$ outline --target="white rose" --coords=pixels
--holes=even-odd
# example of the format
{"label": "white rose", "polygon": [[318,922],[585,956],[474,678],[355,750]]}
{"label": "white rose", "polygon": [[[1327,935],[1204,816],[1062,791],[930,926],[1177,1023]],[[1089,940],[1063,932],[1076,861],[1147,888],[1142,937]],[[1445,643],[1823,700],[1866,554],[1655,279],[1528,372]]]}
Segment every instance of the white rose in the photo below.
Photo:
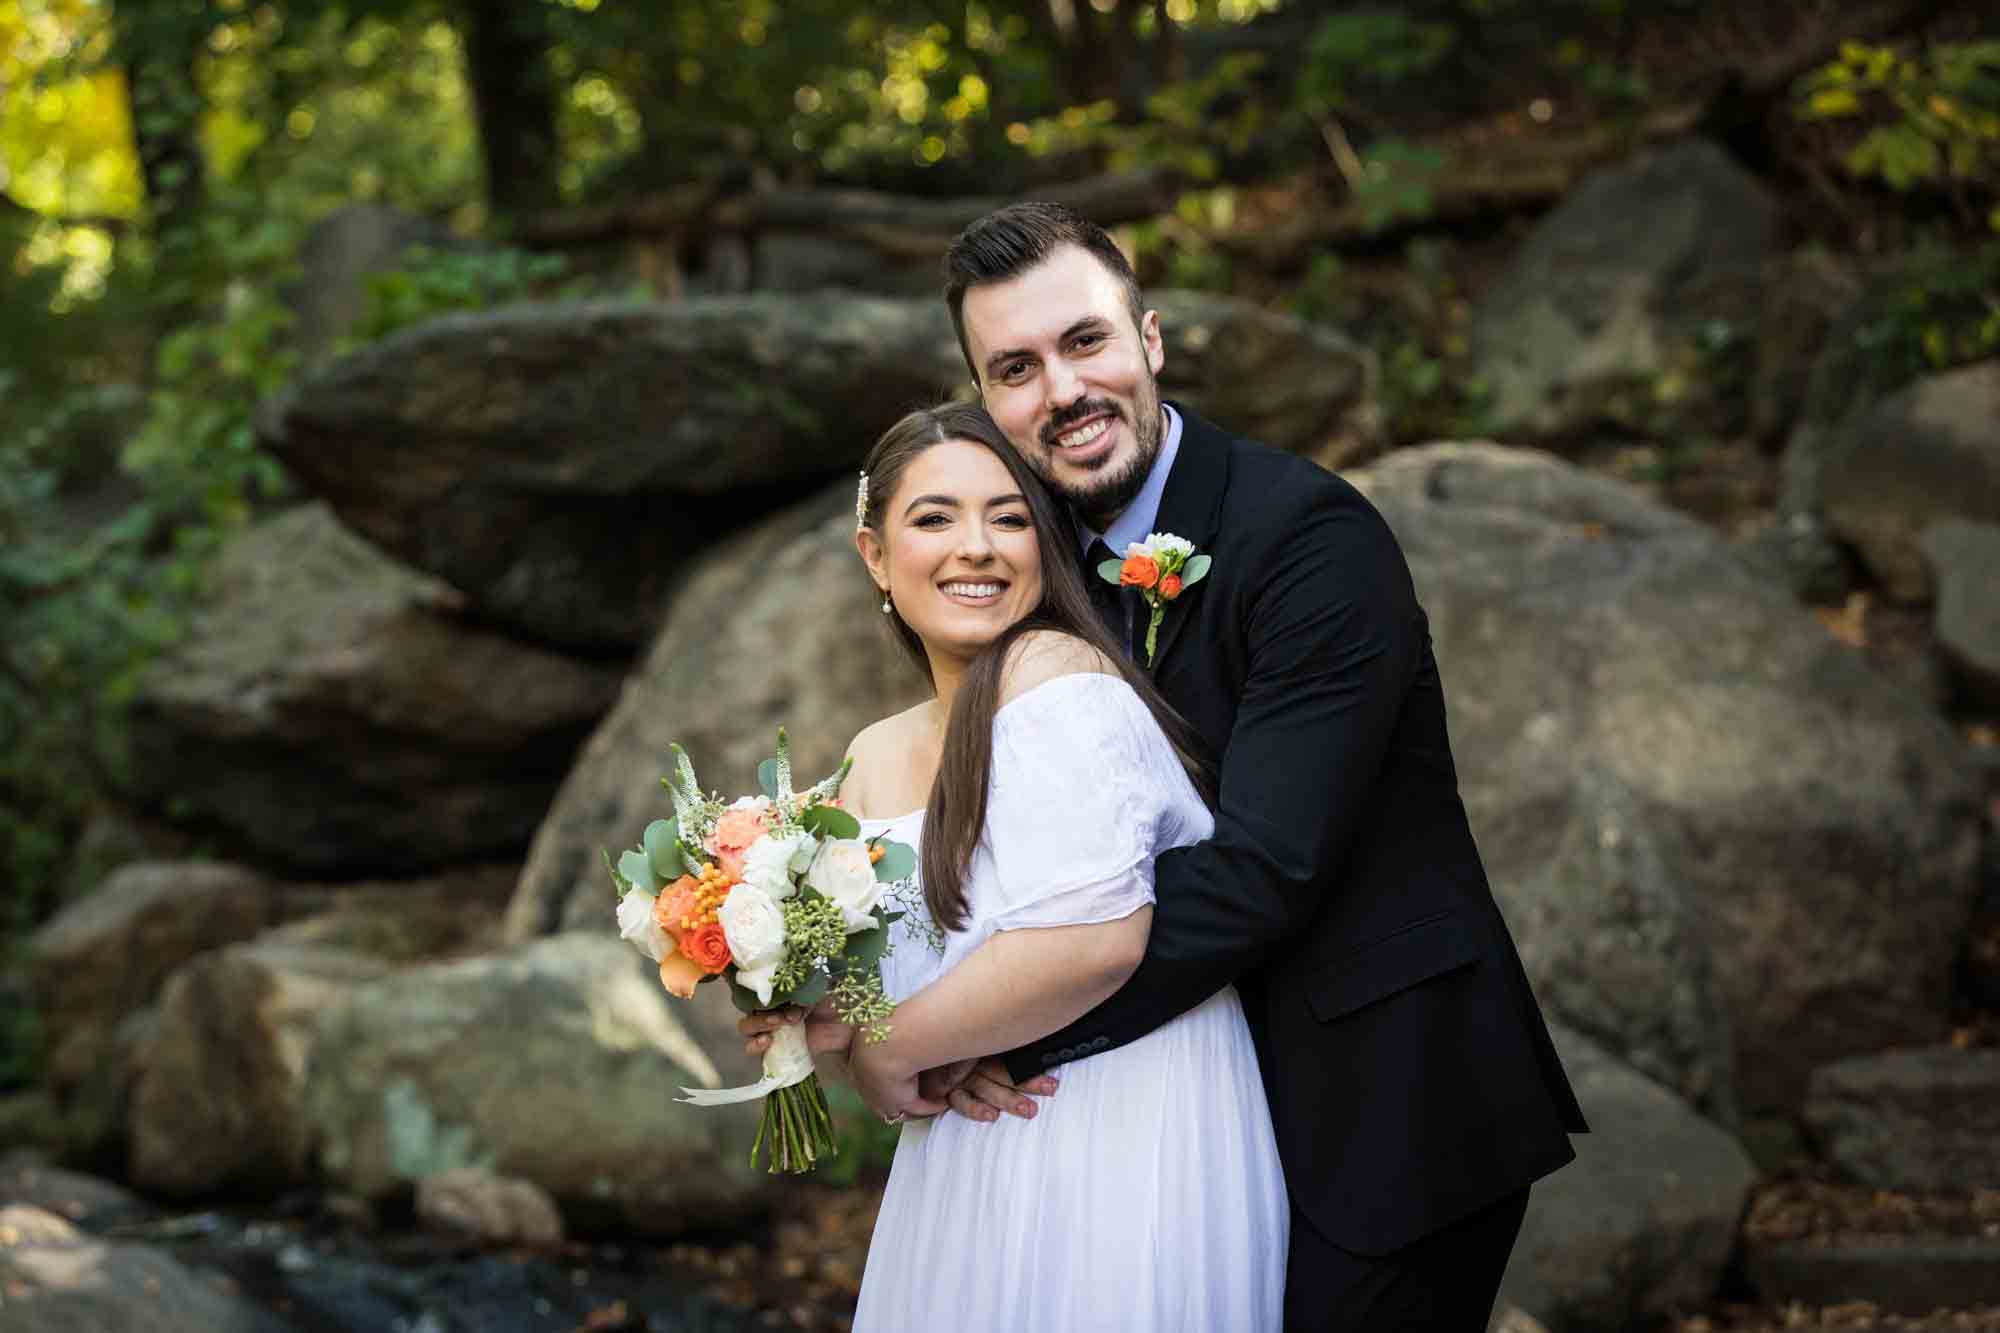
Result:
{"label": "white rose", "polygon": [[796,891],[790,872],[795,868],[804,868],[800,863],[802,847],[805,855],[804,864],[810,864],[810,854],[814,839],[803,831],[787,835],[768,834],[758,839],[745,853],[742,882],[753,885],[775,899],[782,900],[793,896]]}
{"label": "white rose", "polygon": [[672,946],[666,934],[657,924],[654,913],[655,896],[635,888],[627,892],[620,900],[617,907],[617,919],[621,937],[630,940],[644,953],[655,962],[661,961]]}
{"label": "white rose", "polygon": [[739,969],[756,968],[782,960],[786,938],[782,909],[770,895],[748,883],[740,883],[731,890],[718,910],[718,919]]}
{"label": "white rose", "polygon": [[1146,544],[1155,556],[1161,558],[1177,553],[1184,559],[1192,554],[1194,550],[1193,544],[1188,540],[1170,533],[1154,533],[1149,536]]}
{"label": "white rose", "polygon": [[736,983],[756,994],[759,1006],[770,1007],[772,1000],[776,973],[782,961],[781,957],[774,959],[760,966],[749,969],[738,964],[735,975]]}
{"label": "white rose", "polygon": [[840,907],[849,933],[872,928],[877,924],[871,914],[882,899],[884,887],[876,876],[866,842],[856,839],[831,840],[823,845],[807,876],[807,884]]}

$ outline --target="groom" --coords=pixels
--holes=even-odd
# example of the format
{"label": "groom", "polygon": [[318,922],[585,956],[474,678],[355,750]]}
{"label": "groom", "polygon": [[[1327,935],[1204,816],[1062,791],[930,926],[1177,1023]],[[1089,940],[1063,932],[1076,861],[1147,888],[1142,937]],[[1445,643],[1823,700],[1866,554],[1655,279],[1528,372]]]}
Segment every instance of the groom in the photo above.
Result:
{"label": "groom", "polygon": [[[1099,561],[1156,531],[1176,533],[1213,558],[1209,574],[1168,605],[1151,668],[1159,688],[1219,759],[1220,793],[1213,837],[1157,858],[1153,925],[1145,961],[1123,989],[1065,1030],[956,1075],[951,1105],[978,1118],[1024,1107],[1018,1089],[1052,1068],[1137,1040],[1231,983],[1239,989],[1254,1034],[1292,1205],[1286,1328],[1483,1330],[1534,1181],[1572,1159],[1568,1135],[1586,1128],[1487,882],[1455,783],[1442,690],[1424,615],[1393,533],[1353,486],[1307,461],[1237,437],[1157,395],[1165,355],[1157,312],[1144,309],[1131,267],[1102,229],[1063,206],[1032,203],[1002,208],[967,227],[946,255],[947,301],[984,404],[1025,459],[1069,504],[1092,547],[1082,558],[1092,586]],[[1101,609],[1142,663],[1146,608],[1124,589]],[[865,1046],[854,1071],[868,1093]]]}

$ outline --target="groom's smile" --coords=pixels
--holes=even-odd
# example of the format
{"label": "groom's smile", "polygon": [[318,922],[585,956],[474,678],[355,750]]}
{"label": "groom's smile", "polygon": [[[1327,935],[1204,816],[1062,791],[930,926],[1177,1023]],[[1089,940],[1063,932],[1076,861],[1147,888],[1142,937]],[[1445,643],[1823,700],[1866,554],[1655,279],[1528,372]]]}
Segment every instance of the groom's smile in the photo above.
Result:
{"label": "groom's smile", "polygon": [[1055,413],[1041,432],[1042,443],[1051,451],[1059,451],[1067,464],[1080,469],[1096,470],[1115,457],[1122,433],[1115,428],[1126,422],[1117,404],[1107,399],[1090,399],[1074,404],[1071,408]]}

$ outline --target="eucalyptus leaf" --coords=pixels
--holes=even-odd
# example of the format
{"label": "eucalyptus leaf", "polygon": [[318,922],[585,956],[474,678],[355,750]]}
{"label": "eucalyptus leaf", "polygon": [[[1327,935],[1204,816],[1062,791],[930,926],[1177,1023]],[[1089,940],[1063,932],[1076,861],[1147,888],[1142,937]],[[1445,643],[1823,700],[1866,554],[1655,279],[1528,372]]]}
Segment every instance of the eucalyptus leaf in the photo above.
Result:
{"label": "eucalyptus leaf", "polygon": [[619,860],[616,872],[632,885],[650,893],[656,892],[662,880],[653,871],[651,862],[646,853],[638,849],[624,851]]}
{"label": "eucalyptus leaf", "polygon": [[1198,582],[1209,572],[1212,562],[1211,557],[1206,553],[1195,555],[1189,559],[1182,571],[1182,584],[1184,588]]}
{"label": "eucalyptus leaf", "polygon": [[1114,558],[1100,562],[1097,568],[1097,572],[1100,577],[1108,582],[1116,584],[1121,583],[1121,575],[1123,567],[1123,561]]}
{"label": "eucalyptus leaf", "polygon": [[759,1004],[756,994],[732,980],[727,983],[732,1001],[739,1011],[747,1014],[758,1012],[764,1007]]}
{"label": "eucalyptus leaf", "polygon": [[818,1003],[827,993],[830,984],[827,974],[822,971],[814,971],[784,999],[784,1003],[809,1007]]}
{"label": "eucalyptus leaf", "polygon": [[678,877],[681,872],[678,867],[679,858],[676,854],[678,838],[676,822],[673,818],[654,820],[644,831],[643,844],[646,855],[660,881],[667,881]]}
{"label": "eucalyptus leaf", "polygon": [[778,762],[776,758],[767,758],[760,763],[757,772],[757,780],[764,795],[775,801],[779,795],[778,786]]}
{"label": "eucalyptus leaf", "polygon": [[889,932],[884,926],[850,935],[847,940],[844,958],[847,972],[863,972],[876,966],[886,951],[889,941]]}
{"label": "eucalyptus leaf", "polygon": [[917,868],[917,858],[914,849],[907,843],[884,841],[877,844],[883,849],[883,855],[873,866],[879,882],[892,883],[905,879],[914,874]]}
{"label": "eucalyptus leaf", "polygon": [[799,820],[802,826],[820,837],[828,839],[853,839],[860,835],[861,827],[859,821],[847,811],[832,806],[818,805],[806,810]]}

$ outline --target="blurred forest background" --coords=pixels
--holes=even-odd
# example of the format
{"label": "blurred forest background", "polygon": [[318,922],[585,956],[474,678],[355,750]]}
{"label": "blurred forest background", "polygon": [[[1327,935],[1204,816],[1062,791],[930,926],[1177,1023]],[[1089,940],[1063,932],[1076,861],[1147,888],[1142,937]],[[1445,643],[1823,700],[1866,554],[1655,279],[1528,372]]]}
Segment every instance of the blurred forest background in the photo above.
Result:
{"label": "blurred forest background", "polygon": [[[674,564],[840,476],[897,407],[825,390],[858,346],[891,360],[915,342],[887,300],[928,300],[942,240],[991,203],[1053,193],[1113,224],[1149,288],[1184,293],[1180,325],[1293,348],[1289,383],[1243,384],[1213,415],[1247,428],[1319,413],[1279,442],[1348,468],[1439,439],[1539,445],[1706,525],[1841,646],[1909,692],[1970,752],[1991,754],[2000,710],[1990,542],[2000,513],[1999,387],[1949,376],[2000,358],[2000,16],[1976,0],[920,0],[888,5],[839,0],[0,0],[0,936],[11,968],[39,930],[129,861],[224,853],[303,880],[393,877],[484,859],[502,865],[495,915],[574,750],[643,651]],[[163,733],[157,669],[206,661],[188,645],[231,543],[315,496],[430,579],[381,595],[454,611],[561,658],[507,679],[570,694],[478,760],[535,752],[521,787],[462,815],[505,825],[433,857],[386,833],[371,852],[319,848],[309,809],[267,820]],[[465,460],[345,451],[349,436],[421,438],[424,387],[391,383],[460,328],[532,342],[506,312],[523,304],[579,321],[548,356],[617,359],[623,310],[717,310],[716,353],[684,328],[688,357],[726,359],[742,409],[842,443],[759,471],[762,443],[712,477],[728,438],[690,454],[661,545],[627,547],[621,595],[581,610],[556,574],[497,570],[456,511],[357,494],[361,471],[417,491]],[[1912,575],[1813,462],[1848,422],[1938,383],[1963,427],[1922,485],[1980,531]],[[49,995],[25,967],[0,1001],[0,1094],[62,1079]],[[1949,924],[1957,999],[1928,1011],[1981,1047],[2000,986],[2000,929],[1965,928],[1969,889]],[[1637,1039],[1616,1049],[1733,1129],[1798,1092],[1718,1091],[1695,1059],[1633,1057]],[[562,375],[525,361],[484,384],[510,431],[589,419],[592,404],[519,406]],[[1542,325],[1498,308],[1563,284],[1566,264],[1603,289],[1559,298],[1574,318],[1546,339],[1557,366],[1531,364]],[[633,532],[658,517],[618,490],[627,465],[579,454],[600,523]],[[562,922],[568,881],[512,898],[511,940]],[[312,774],[346,742],[308,729],[250,737]],[[1695,210],[1683,251],[1605,257],[1683,205]],[[122,1171],[118,1124],[41,1134]],[[1295,405],[1335,361],[1360,384],[1337,407]],[[1933,623],[1968,585],[1970,628],[1937,656]],[[835,291],[872,297],[760,306],[755,294]],[[256,682],[216,668],[247,717]],[[1896,490],[1894,461],[1845,485]],[[877,323],[824,342],[850,306]],[[1624,273],[1643,288],[1644,314],[1619,303]],[[541,438],[553,473],[564,469],[561,434]],[[295,529],[256,558],[285,565]],[[420,674],[463,648],[410,657]],[[439,438],[463,439],[462,403]]]}

